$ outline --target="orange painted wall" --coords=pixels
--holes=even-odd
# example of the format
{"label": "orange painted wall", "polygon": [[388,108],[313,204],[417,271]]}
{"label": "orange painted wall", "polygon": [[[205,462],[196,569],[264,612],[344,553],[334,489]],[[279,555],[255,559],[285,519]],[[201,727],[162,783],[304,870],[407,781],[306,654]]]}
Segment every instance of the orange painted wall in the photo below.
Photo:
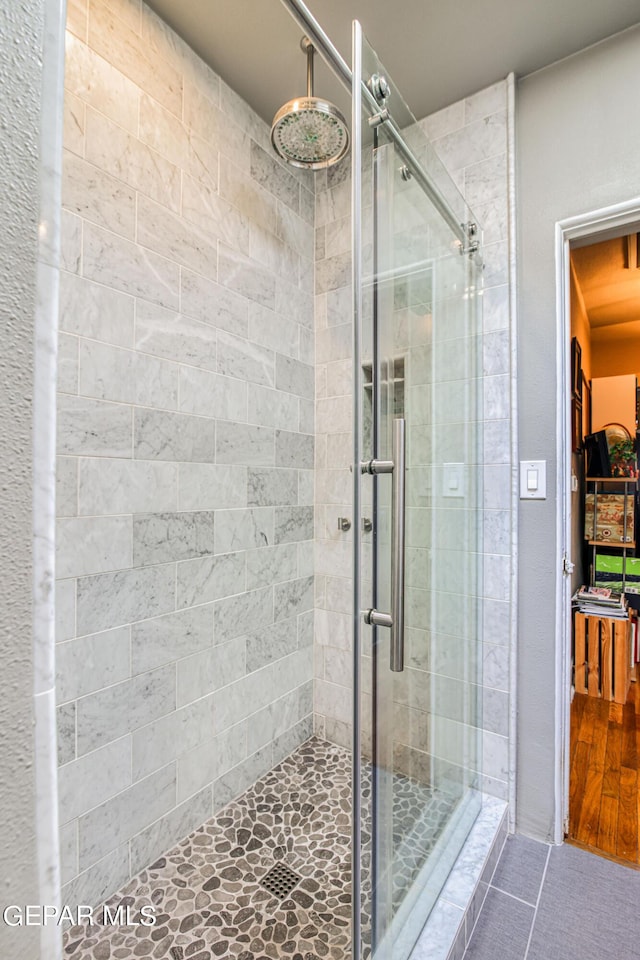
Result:
{"label": "orange painted wall", "polygon": [[640,338],[636,337],[632,338],[611,340],[601,339],[599,334],[598,338],[592,347],[592,377],[607,377],[625,374],[634,374],[640,378]]}
{"label": "orange painted wall", "polygon": [[620,423],[625,426],[631,435],[635,435],[635,374],[624,375],[601,378],[592,378],[592,427],[594,431],[601,429],[608,423]]}
{"label": "orange painted wall", "polygon": [[571,337],[576,336],[580,344],[582,352],[582,368],[586,379],[590,380],[593,375],[592,368],[592,350],[590,325],[576,278],[573,262],[571,260],[570,282],[571,326]]}

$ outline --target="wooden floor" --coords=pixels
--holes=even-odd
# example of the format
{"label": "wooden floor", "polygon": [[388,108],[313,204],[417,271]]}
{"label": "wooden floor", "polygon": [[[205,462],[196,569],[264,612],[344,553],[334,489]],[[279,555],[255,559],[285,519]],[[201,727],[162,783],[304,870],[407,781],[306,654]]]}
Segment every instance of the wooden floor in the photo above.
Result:
{"label": "wooden floor", "polygon": [[640,682],[632,682],[627,702],[624,706],[590,696],[575,694],[571,709],[571,755],[569,839],[581,845],[628,863],[640,864],[639,823],[640,804],[638,766],[640,755]]}

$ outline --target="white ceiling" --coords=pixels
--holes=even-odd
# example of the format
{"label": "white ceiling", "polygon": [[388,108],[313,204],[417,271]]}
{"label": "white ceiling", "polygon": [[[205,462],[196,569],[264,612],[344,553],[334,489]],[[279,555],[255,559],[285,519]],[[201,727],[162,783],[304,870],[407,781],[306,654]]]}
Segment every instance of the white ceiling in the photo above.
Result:
{"label": "white ceiling", "polygon": [[[308,6],[348,63],[351,59],[351,20],[360,19],[366,34],[418,119],[482,88],[514,71],[521,77],[639,22],[640,3],[634,0],[430,0],[307,0]],[[299,47],[300,31],[280,0],[146,0],[268,123],[282,103],[305,92],[306,63]],[[317,65],[315,91],[347,110],[345,92],[321,64]]]}

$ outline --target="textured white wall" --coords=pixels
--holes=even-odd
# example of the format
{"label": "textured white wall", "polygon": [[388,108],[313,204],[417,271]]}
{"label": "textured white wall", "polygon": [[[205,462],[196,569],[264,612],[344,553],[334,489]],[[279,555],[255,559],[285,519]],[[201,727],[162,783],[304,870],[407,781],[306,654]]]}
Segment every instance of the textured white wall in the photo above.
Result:
{"label": "textured white wall", "polygon": [[[0,8],[0,114],[3,126],[0,141],[0,221],[4,227],[0,258],[0,376],[3,385],[0,395],[0,501],[2,510],[3,548],[0,554],[2,593],[3,690],[0,699],[1,752],[0,779],[2,818],[0,846],[1,905],[54,902],[57,895],[57,851],[50,813],[38,820],[38,813],[51,807],[52,769],[42,745],[51,742],[53,693],[50,668],[52,541],[49,535],[52,504],[52,463],[48,461],[50,443],[32,430],[32,418],[52,386],[55,305],[48,293],[57,281],[56,109],[57,44],[61,5],[36,0],[18,4],[4,3]],[[0,924],[0,956],[37,957],[40,932],[37,927],[11,927]],[[42,956],[58,957],[59,937],[42,934]],[[35,527],[32,508],[34,481],[39,484]],[[38,871],[36,832],[40,842]],[[36,802],[36,778],[41,805]],[[37,365],[39,382],[33,384]],[[36,743],[40,748],[35,764]],[[34,585],[34,569],[39,578]]]}
{"label": "textured white wall", "polygon": [[624,91],[635,90],[640,52],[640,28],[634,28],[519,82],[517,122],[519,314],[518,370],[520,458],[547,460],[547,500],[521,504],[519,515],[518,766],[518,829],[544,841],[553,836],[555,755],[555,582],[559,560],[556,549],[556,321],[555,224],[559,220],[637,197],[640,191],[640,152],[637,145],[640,126],[640,100]]}

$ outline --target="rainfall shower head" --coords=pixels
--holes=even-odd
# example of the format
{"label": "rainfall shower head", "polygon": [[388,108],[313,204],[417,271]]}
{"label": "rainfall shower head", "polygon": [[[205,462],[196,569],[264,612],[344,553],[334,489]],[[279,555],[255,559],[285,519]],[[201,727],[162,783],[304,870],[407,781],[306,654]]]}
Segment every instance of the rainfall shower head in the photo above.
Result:
{"label": "rainfall shower head", "polygon": [[336,106],[313,95],[313,66],[314,48],[307,36],[303,38],[301,44],[303,50],[307,55],[307,96],[289,101],[275,115],[271,131],[271,140],[276,152],[291,165],[308,169],[320,169],[333,165],[343,158],[349,148],[349,134],[345,119]]}

